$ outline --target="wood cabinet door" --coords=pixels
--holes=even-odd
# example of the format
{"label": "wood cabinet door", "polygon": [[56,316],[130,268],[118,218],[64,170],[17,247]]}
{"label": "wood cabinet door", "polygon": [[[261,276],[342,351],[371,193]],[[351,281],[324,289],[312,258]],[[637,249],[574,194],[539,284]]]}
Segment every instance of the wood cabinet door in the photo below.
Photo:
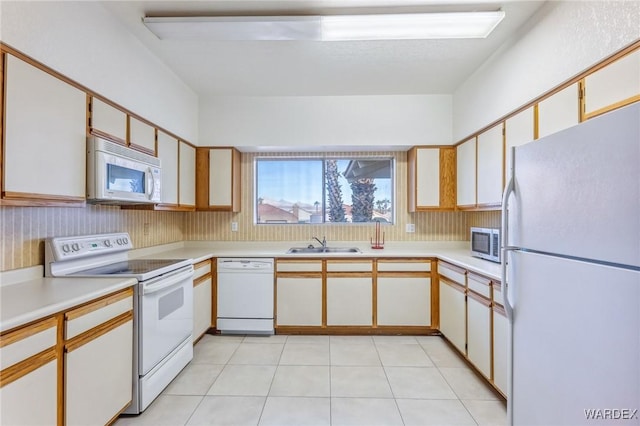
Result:
{"label": "wood cabinet door", "polygon": [[277,277],[277,289],[276,324],[288,326],[322,326],[322,277]]}
{"label": "wood cabinet door", "polygon": [[195,180],[196,172],[196,152],[195,148],[181,141],[179,144],[179,204],[187,206],[195,206],[195,188],[196,184]]}
{"label": "wood cabinet door", "polygon": [[578,82],[545,99],[538,104],[538,139],[551,134],[566,129],[579,123],[579,103]]}
{"label": "wood cabinet door", "polygon": [[336,325],[369,326],[373,325],[372,308],[372,277],[327,277],[327,325]]}
{"label": "wood cabinet door", "polygon": [[161,160],[162,176],[162,194],[161,198],[163,204],[178,204],[178,140],[170,136],[163,132],[158,132],[158,156]]}
{"label": "wood cabinet door", "polygon": [[589,118],[595,115],[626,104],[640,100],[640,50],[636,50],[601,69],[589,75],[585,79],[585,117]]}
{"label": "wood cabinet door", "polygon": [[503,125],[502,123],[494,127],[479,135],[477,139],[477,205],[499,206],[501,203],[503,184],[503,154],[504,150],[503,135]]}
{"label": "wood cabinet door", "polygon": [[457,147],[457,166],[456,170],[457,182],[457,205],[463,207],[475,207],[476,203],[476,137],[466,141]]}
{"label": "wood cabinet door", "polygon": [[431,279],[427,277],[385,277],[377,277],[377,325],[409,326],[431,326]]}
{"label": "wood cabinet door", "polygon": [[439,308],[440,316],[440,331],[462,354],[466,354],[465,346],[466,338],[465,296],[464,292],[440,280],[439,290],[440,302]]}
{"label": "wood cabinet door", "polygon": [[4,137],[3,188],[7,197],[34,198],[67,198],[77,201],[84,201],[86,191],[86,97],[85,93],[39,69],[7,53],[6,77]]}
{"label": "wood cabinet door", "polygon": [[94,97],[92,98],[91,117],[91,129],[95,131],[99,134],[106,135],[116,139],[123,143],[126,143],[127,137],[127,117],[126,113]]}

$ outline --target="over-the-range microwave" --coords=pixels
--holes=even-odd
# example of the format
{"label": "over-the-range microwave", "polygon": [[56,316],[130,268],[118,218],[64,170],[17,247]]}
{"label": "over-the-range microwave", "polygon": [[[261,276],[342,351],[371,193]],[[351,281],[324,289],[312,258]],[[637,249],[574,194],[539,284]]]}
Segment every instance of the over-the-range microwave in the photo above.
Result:
{"label": "over-the-range microwave", "polygon": [[118,204],[128,204],[161,203],[161,162],[158,158],[110,141],[94,136],[87,138],[87,201],[91,203]]}
{"label": "over-the-range microwave", "polygon": [[500,234],[500,229],[488,228],[482,228],[472,227],[470,231],[471,251],[471,255],[480,258],[500,263],[500,245],[501,241]]}

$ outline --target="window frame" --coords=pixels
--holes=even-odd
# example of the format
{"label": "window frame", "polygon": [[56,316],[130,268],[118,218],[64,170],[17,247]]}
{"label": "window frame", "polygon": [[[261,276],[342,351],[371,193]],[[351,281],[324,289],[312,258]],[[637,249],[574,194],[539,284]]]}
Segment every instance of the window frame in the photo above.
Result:
{"label": "window frame", "polygon": [[[354,225],[359,226],[370,225],[376,223],[383,225],[397,225],[397,183],[396,166],[397,158],[388,152],[380,155],[374,154],[356,155],[352,154],[344,155],[335,154],[319,156],[308,154],[280,156],[260,155],[253,158],[253,195],[252,204],[254,225],[312,225],[321,226],[330,225],[335,226]],[[326,166],[328,160],[346,160],[350,161],[359,160],[385,160],[389,162],[390,174],[390,199],[391,207],[390,220],[386,222],[375,220],[367,222],[332,222],[327,219],[328,212],[326,176]],[[321,162],[322,168],[322,198],[321,202],[322,222],[298,222],[294,223],[288,222],[258,222],[258,212],[259,200],[258,193],[259,189],[258,184],[258,163],[262,161],[317,161]]]}

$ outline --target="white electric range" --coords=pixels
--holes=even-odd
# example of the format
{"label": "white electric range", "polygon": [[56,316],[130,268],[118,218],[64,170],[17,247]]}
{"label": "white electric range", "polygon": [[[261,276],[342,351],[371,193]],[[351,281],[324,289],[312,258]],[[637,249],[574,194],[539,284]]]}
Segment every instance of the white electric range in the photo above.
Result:
{"label": "white electric range", "polygon": [[192,334],[193,320],[193,267],[190,259],[175,260],[159,259],[129,259],[129,251],[134,248],[128,233],[105,234],[50,238],[45,241],[45,275],[51,277],[113,277],[118,276],[137,279],[139,283],[134,289],[134,336],[133,397],[131,405],[125,410],[125,414],[138,414],[148,407],[151,403],[189,362],[193,356]]}

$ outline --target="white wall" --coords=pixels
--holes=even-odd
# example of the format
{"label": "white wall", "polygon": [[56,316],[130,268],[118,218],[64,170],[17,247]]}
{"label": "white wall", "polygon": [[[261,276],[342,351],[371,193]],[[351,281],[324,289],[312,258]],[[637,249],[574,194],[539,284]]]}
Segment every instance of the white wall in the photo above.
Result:
{"label": "white wall", "polygon": [[351,147],[362,148],[374,145],[389,149],[427,144],[452,144],[451,95],[399,95],[395,96],[320,96],[298,97],[217,97],[200,101],[200,145],[228,145],[239,146],[246,150],[255,150],[258,145],[283,149],[290,147],[297,149],[332,147],[336,149]]}
{"label": "white wall", "polygon": [[28,55],[81,84],[164,128],[193,143],[198,143],[198,97],[178,77],[134,37],[97,2],[89,1],[85,2],[59,1],[46,2],[4,1],[0,4],[0,39],[10,46]]}
{"label": "white wall", "polygon": [[503,47],[453,93],[453,138],[456,142],[462,139],[590,67],[604,58],[640,38],[640,1],[550,1],[539,10],[527,27],[522,28],[519,36]]}

